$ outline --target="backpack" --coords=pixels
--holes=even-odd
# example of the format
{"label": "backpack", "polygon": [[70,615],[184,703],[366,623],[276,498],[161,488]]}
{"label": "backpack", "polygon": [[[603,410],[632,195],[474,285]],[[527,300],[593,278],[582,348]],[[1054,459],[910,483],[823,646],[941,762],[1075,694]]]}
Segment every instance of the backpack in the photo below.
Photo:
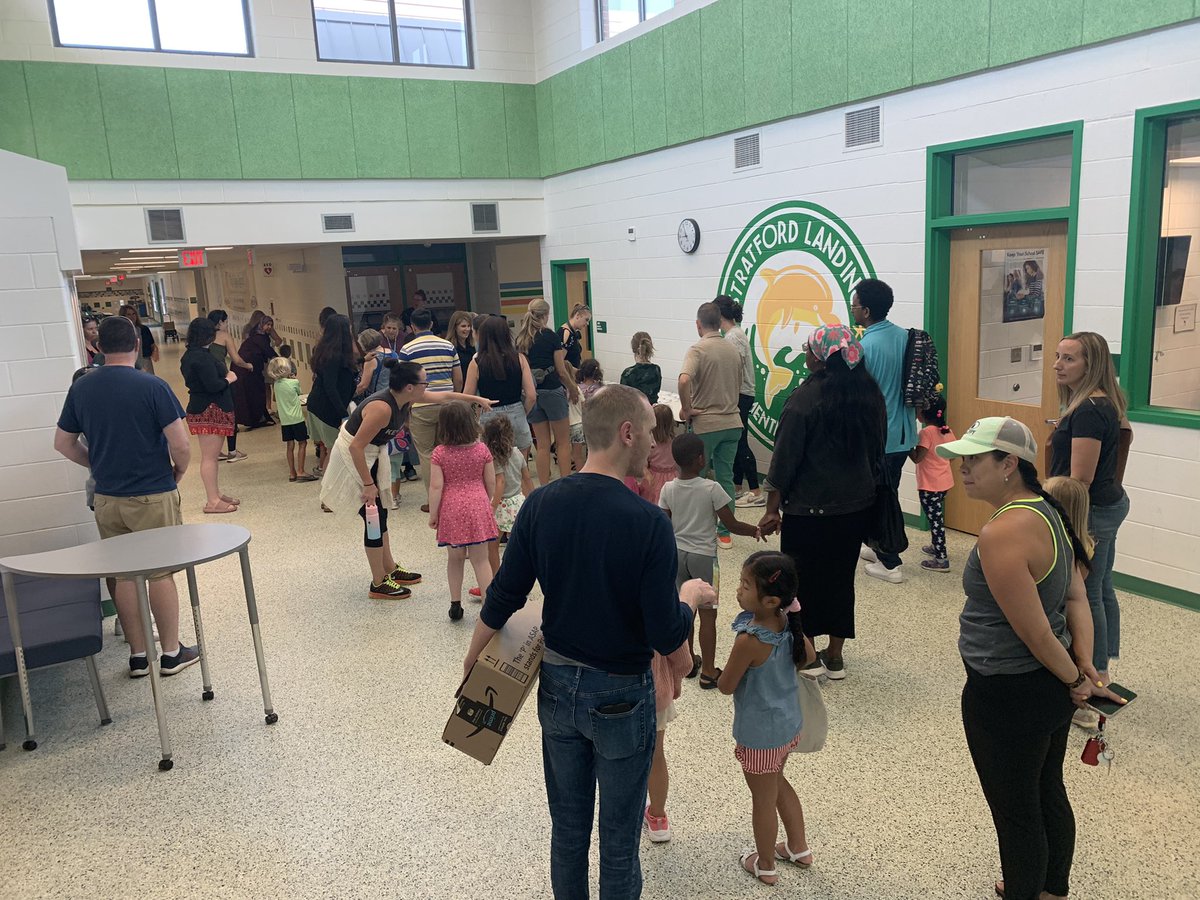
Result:
{"label": "backpack", "polygon": [[908,337],[903,366],[903,403],[919,411],[926,408],[932,400],[938,396],[943,388],[940,379],[937,349],[930,335],[924,330],[911,328],[908,333]]}

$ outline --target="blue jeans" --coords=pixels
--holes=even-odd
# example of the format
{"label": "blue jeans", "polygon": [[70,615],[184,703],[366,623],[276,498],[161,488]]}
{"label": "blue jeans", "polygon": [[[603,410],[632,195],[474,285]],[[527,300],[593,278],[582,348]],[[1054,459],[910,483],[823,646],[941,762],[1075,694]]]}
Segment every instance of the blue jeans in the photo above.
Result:
{"label": "blue jeans", "polygon": [[[583,667],[542,664],[538,694],[538,710],[541,727],[545,778],[552,825],[551,852],[551,882],[555,900],[586,900],[588,896],[588,861],[597,784],[600,792],[600,897],[604,900],[630,900],[641,896],[642,882],[639,855],[643,814],[655,740],[656,721],[654,684],[649,669],[641,675],[617,675]],[[606,714],[605,707],[628,705],[629,710]]]}
{"label": "blue jeans", "polygon": [[1091,569],[1085,581],[1085,585],[1094,626],[1093,664],[1099,673],[1107,671],[1110,658],[1118,658],[1120,643],[1120,612],[1112,581],[1117,532],[1131,508],[1128,496],[1123,493],[1121,499],[1109,506],[1091,506],[1088,526],[1095,542]]}
{"label": "blue jeans", "polygon": [[[902,473],[905,464],[908,459],[908,452],[887,453],[885,457],[885,473],[893,490],[898,492]],[[876,554],[880,563],[888,569],[893,569],[901,565],[902,561],[901,556],[897,554],[877,552]]]}

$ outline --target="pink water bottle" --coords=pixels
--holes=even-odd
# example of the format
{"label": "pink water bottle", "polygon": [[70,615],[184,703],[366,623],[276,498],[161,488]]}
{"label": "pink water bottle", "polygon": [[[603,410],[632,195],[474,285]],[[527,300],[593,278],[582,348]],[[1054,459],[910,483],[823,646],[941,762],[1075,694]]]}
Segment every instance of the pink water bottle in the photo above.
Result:
{"label": "pink water bottle", "polygon": [[378,506],[373,503],[365,505],[366,532],[369,540],[379,540],[381,536],[380,520]]}

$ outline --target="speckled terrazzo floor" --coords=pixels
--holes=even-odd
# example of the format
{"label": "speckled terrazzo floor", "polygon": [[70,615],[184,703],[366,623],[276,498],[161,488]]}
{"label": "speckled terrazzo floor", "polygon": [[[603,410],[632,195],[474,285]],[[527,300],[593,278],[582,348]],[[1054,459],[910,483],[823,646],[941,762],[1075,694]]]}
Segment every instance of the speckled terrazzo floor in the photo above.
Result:
{"label": "speckled terrazzo floor", "polygon": [[[126,645],[109,636],[99,664],[115,724],[99,729],[83,664],[34,673],[33,689],[41,746],[31,754],[20,750],[20,706],[12,679],[0,684],[9,745],[0,758],[0,898],[121,896],[499,898],[548,897],[548,831],[536,714],[528,706],[490,768],[440,743],[477,607],[458,625],[446,620],[445,563],[418,509],[419,485],[406,485],[402,510],[392,514],[393,534],[405,564],[426,574],[411,602],[368,602],[358,520],[320,513],[316,485],[289,484],[276,429],[243,435],[248,460],[221,468],[224,489],[243,498],[243,512],[227,518],[253,529],[251,548],[278,724],[265,727],[236,561],[223,560],[198,570],[217,700],[201,703],[199,667],[164,682],[177,767],[160,774],[149,685],[126,678]],[[954,576],[917,572],[901,587],[859,576],[859,638],[847,650],[848,680],[823,687],[832,729],[824,752],[791,760],[788,771],[804,803],[817,864],[807,872],[785,869],[777,894],[811,898],[988,898],[999,869],[991,825],[962,737],[957,705],[963,669],[955,651],[959,572],[971,539],[951,534]],[[1124,595],[1124,656],[1116,675],[1144,695],[1111,728],[1118,761],[1110,773],[1079,764],[1083,733],[1073,732],[1066,772],[1079,830],[1072,896],[1091,899],[1200,897],[1200,686],[1189,663],[1200,657],[1200,620],[1195,613]],[[770,893],[737,870],[736,856],[750,842],[749,796],[732,753],[730,700],[686,681],[679,718],[668,731],[674,841],[664,846],[643,841],[644,897],[733,898]],[[186,520],[201,522],[198,472],[183,487]],[[721,558],[728,571],[751,549],[750,540],[740,538]],[[722,621],[733,617],[733,580],[724,579]],[[717,650],[722,659],[730,644],[723,626]]]}

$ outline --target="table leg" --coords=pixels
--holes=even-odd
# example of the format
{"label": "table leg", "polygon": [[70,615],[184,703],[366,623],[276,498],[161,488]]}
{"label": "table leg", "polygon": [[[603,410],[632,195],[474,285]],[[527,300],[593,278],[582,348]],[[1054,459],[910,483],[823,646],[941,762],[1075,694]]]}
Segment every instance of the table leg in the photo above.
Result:
{"label": "table leg", "polygon": [[149,601],[147,581],[143,574],[134,578],[137,597],[147,651],[153,700],[159,733],[162,757],[158,765],[160,769],[166,771],[173,767],[172,754],[161,691],[159,664],[154,641],[152,619]]}
{"label": "table leg", "polygon": [[264,705],[265,718],[266,724],[273,724],[279,719],[273,708],[265,662],[257,607],[248,554],[248,547],[244,546],[239,551],[239,556],[250,623]]}
{"label": "table leg", "polygon": [[203,688],[202,699],[206,701],[212,700],[214,697],[208,664],[208,659],[201,616],[195,571],[194,567],[187,567],[186,573],[188,588],[199,649]]}
{"label": "table leg", "polygon": [[[16,593],[15,582],[11,572],[5,570],[0,576],[3,586],[10,633],[13,645],[26,729],[26,738],[22,745],[24,750],[31,751],[38,746],[35,735],[28,675],[24,658]],[[4,738],[0,734],[0,742]]]}
{"label": "table leg", "polygon": [[92,687],[102,726],[112,724],[110,713],[98,674],[94,656],[87,656],[85,661]]}

